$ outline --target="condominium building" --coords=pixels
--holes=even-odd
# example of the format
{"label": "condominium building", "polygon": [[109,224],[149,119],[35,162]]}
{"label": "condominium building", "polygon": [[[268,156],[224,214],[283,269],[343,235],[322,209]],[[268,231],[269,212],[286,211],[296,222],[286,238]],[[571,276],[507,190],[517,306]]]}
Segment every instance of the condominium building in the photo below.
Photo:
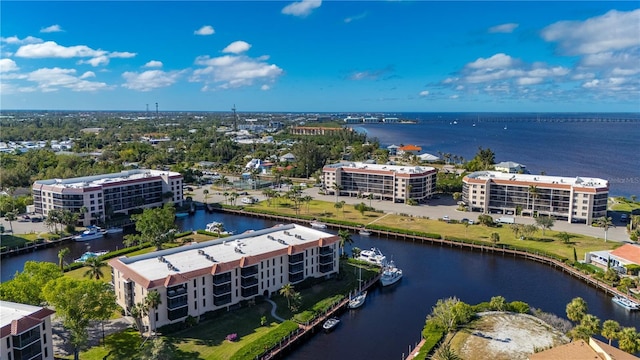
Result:
{"label": "condominium building", "polygon": [[116,213],[127,213],[131,210],[143,207],[155,207],[171,201],[181,206],[183,197],[183,178],[181,174],[176,172],[138,169],[100,175],[63,179],[55,179],[35,181],[32,188],[35,212],[47,216],[49,211],[54,209],[65,210],[80,214],[79,222],[84,226],[104,221],[106,217]]}
{"label": "condominium building", "polygon": [[152,329],[167,324],[183,321],[187,316],[198,317],[207,312],[229,308],[236,304],[252,300],[260,296],[268,297],[288,283],[295,284],[309,278],[327,278],[339,272],[339,236],[298,225],[288,224],[214,240],[174,248],[137,256],[112,259],[109,264],[112,268],[112,280],[117,303],[128,312],[135,304],[143,302],[149,291],[157,290],[161,298],[161,305],[151,314],[152,324],[145,322],[145,326],[152,325]]}
{"label": "condominium building", "polygon": [[607,180],[597,178],[548,176],[524,174],[511,174],[494,171],[480,171],[466,175],[463,180],[463,192],[462,199],[471,211],[479,211],[485,213],[520,214],[526,216],[544,215],[565,221],[591,224],[593,220],[606,215],[608,194],[609,189]]}
{"label": "condominium building", "polygon": [[45,308],[29,305],[5,301],[0,301],[0,359],[13,360],[27,360],[36,359],[41,360],[54,359],[51,322],[51,316],[55,311]]}
{"label": "condominium building", "polygon": [[437,170],[432,167],[371,164],[356,162],[343,162],[324,166],[323,171],[323,182],[326,193],[353,196],[367,196],[371,195],[376,199],[398,202],[404,202],[408,199],[419,201],[429,198],[435,193]]}

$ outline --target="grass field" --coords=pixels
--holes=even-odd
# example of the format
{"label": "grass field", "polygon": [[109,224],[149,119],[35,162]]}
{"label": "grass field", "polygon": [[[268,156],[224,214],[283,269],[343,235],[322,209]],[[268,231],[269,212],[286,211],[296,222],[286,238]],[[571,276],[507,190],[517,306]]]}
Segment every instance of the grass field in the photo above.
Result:
{"label": "grass field", "polygon": [[640,209],[640,202],[628,199],[621,197],[609,198],[609,209],[615,211],[631,213],[634,210]]}
{"label": "grass field", "polygon": [[[593,237],[576,234],[571,234],[570,242],[566,244],[556,237],[559,232],[547,229],[543,234],[541,229],[531,236],[532,240],[518,240],[508,226],[500,227],[489,227],[477,224],[471,225],[467,227],[463,224],[455,224],[442,221],[368,211],[363,214],[355,209],[353,205],[345,204],[342,209],[335,209],[334,203],[317,200],[313,200],[308,204],[303,204],[299,211],[299,215],[306,215],[317,218],[333,218],[357,223],[364,225],[372,223],[383,226],[419,232],[440,234],[445,238],[459,238],[482,241],[486,241],[488,245],[494,245],[491,241],[491,234],[495,232],[499,234],[500,238],[499,244],[523,246],[531,249],[553,253],[566,258],[573,259],[573,249],[575,248],[579,260],[584,258],[584,254],[590,251],[614,249],[622,244],[615,242],[605,242]],[[289,201],[277,200],[271,200],[271,207],[265,201],[248,207],[276,212],[286,215],[295,215],[295,211]],[[366,199],[364,203],[368,205]]]}

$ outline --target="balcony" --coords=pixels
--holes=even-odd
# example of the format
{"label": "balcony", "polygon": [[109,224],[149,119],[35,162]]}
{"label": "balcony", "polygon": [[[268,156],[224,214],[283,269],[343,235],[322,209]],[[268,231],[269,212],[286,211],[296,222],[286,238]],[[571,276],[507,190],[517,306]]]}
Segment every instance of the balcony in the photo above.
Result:
{"label": "balcony", "polygon": [[333,263],[334,259],[333,257],[333,253],[325,255],[321,255],[319,258],[319,262],[322,266],[322,264],[326,264]]}
{"label": "balcony", "polygon": [[216,296],[227,294],[231,292],[231,284],[229,283],[226,284],[217,286],[214,286],[213,291],[214,295],[218,295]]}
{"label": "balcony", "polygon": [[241,286],[242,288],[246,288],[254,286],[257,284],[258,284],[258,280],[256,277],[252,277],[250,278],[242,278],[241,281]]}
{"label": "balcony", "polygon": [[322,273],[327,273],[332,272],[334,267],[333,266],[333,261],[332,263],[326,264],[321,264],[319,268],[319,271]]}
{"label": "balcony", "polygon": [[289,281],[294,284],[303,280],[304,278],[304,274],[305,273],[302,272],[292,275],[290,273],[289,277]]}
{"label": "balcony", "polygon": [[254,276],[258,273],[258,269],[257,265],[254,265],[254,266],[243,268],[241,270],[241,275],[243,278],[248,277]]}
{"label": "balcony", "polygon": [[320,255],[326,255],[333,254],[333,248],[329,246],[325,246],[320,248]]}
{"label": "balcony", "polygon": [[290,264],[289,267],[289,274],[295,274],[303,271],[304,269],[304,264],[302,263],[298,263],[300,264],[293,264],[295,265]]}
{"label": "balcony", "polygon": [[291,255],[289,257],[289,264],[295,264],[304,261],[304,253],[297,253],[299,254]]}
{"label": "balcony", "polygon": [[227,304],[231,302],[231,294],[226,294],[228,295],[218,296],[214,296],[214,304],[215,306],[219,306]]}
{"label": "balcony", "polygon": [[172,298],[178,297],[182,295],[186,294],[187,290],[186,287],[178,287],[176,288],[171,288],[167,290],[167,298],[171,299]]}
{"label": "balcony", "polygon": [[182,307],[186,307],[188,302],[187,296],[186,295],[182,297],[177,299],[169,299],[168,301],[167,308],[171,310],[177,309]]}
{"label": "balcony", "polygon": [[167,315],[168,313],[168,319],[172,321],[178,319],[186,317],[188,314],[188,307],[185,307],[174,310],[168,310]]}
{"label": "balcony", "polygon": [[38,326],[18,336],[13,336],[13,347],[17,349],[23,349],[28,346],[35,342],[40,340],[40,335],[39,326]]}

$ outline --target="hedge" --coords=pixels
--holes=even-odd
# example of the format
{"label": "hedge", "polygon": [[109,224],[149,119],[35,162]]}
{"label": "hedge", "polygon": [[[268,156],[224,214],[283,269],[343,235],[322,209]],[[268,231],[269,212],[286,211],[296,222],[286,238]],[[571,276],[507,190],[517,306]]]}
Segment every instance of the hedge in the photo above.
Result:
{"label": "hedge", "polygon": [[294,332],[298,330],[298,324],[292,321],[288,320],[280,324],[274,329],[263,336],[248,344],[239,349],[236,353],[231,356],[229,360],[236,360],[255,359],[264,353],[266,349],[270,349],[279,344],[281,340],[292,334]]}
{"label": "hedge", "polygon": [[439,327],[431,321],[427,321],[424,328],[423,327],[422,335],[424,342],[420,349],[418,354],[413,359],[426,359],[427,357],[440,342],[445,335],[444,329]]}

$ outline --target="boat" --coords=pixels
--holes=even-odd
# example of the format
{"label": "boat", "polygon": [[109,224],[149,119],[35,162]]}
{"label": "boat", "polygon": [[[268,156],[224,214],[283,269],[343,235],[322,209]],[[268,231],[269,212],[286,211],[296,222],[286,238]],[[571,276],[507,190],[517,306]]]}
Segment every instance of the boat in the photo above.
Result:
{"label": "boat", "polygon": [[223,229],[223,223],[214,221],[207,224],[205,230],[209,232],[217,232],[219,228],[220,230]]}
{"label": "boat", "polygon": [[403,275],[403,271],[395,266],[394,262],[390,261],[389,263],[384,266],[384,269],[380,279],[382,286],[386,286],[393,285],[401,279]]}
{"label": "boat", "polygon": [[626,297],[618,295],[617,295],[612,298],[613,302],[621,306],[627,310],[632,311],[640,310],[640,303],[634,301]]}
{"label": "boat", "polygon": [[326,331],[330,331],[334,329],[340,322],[339,318],[333,317],[325,321],[323,325],[323,329]]}
{"label": "boat", "polygon": [[121,233],[123,232],[123,228],[121,227],[112,227],[105,230],[107,234],[114,234]]}
{"label": "boat", "polygon": [[327,227],[327,225],[325,224],[314,220],[310,222],[310,226],[313,228],[320,229],[326,229]]}
{"label": "boat", "polygon": [[361,307],[364,303],[366,299],[367,293],[367,291],[362,291],[361,285],[362,285],[361,273],[362,269],[361,267],[358,267],[359,271],[358,279],[359,285],[359,290],[356,294],[355,296],[351,297],[347,305],[348,309],[355,309]]}
{"label": "boat", "polygon": [[349,309],[355,309],[361,307],[364,303],[366,299],[367,293],[367,291],[363,291],[349,300],[348,305],[347,305]]}
{"label": "boat", "polygon": [[92,252],[88,251],[84,253],[83,253],[81,257],[75,260],[75,262],[82,263],[92,258],[93,258],[107,254],[109,252],[106,250],[100,250],[102,251]]}
{"label": "boat", "polygon": [[78,242],[88,241],[97,239],[101,238],[105,235],[105,231],[100,228],[96,226],[88,226],[82,233],[73,237],[74,240]]}
{"label": "boat", "polygon": [[371,234],[371,232],[365,229],[361,229],[359,232],[359,235],[364,236],[370,236]]}
{"label": "boat", "polygon": [[381,266],[385,263],[386,257],[382,254],[380,250],[376,248],[372,248],[369,250],[362,250],[359,255],[357,259],[359,260],[368,262],[375,265]]}

